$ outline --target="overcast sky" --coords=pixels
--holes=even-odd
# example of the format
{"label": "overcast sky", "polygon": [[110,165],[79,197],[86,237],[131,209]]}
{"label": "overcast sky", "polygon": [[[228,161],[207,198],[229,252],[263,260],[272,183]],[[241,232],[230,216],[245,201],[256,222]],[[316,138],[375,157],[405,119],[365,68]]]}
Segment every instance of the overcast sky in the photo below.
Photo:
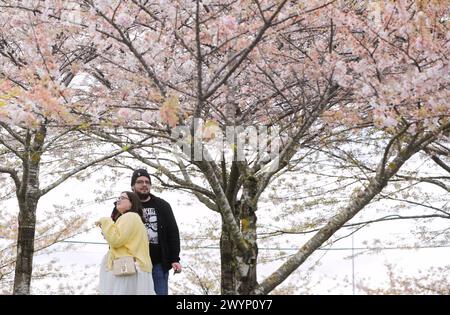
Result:
{"label": "overcast sky", "polygon": [[[388,279],[385,263],[395,263],[404,273],[415,274],[421,269],[425,269],[431,266],[441,266],[448,262],[441,257],[450,257],[450,247],[428,248],[417,250],[395,249],[387,249],[376,252],[364,250],[364,254],[358,255],[352,259],[352,240],[355,254],[361,253],[360,249],[372,245],[371,241],[376,238],[391,240],[395,240],[410,236],[409,229],[411,222],[399,222],[394,221],[374,225],[363,229],[351,237],[338,242],[326,250],[318,251],[311,256],[306,263],[287,279],[286,283],[301,281],[307,274],[310,278],[311,294],[353,294],[352,279],[356,283],[364,278],[375,286]],[[89,232],[77,236],[68,241],[94,243],[96,244],[81,244],[75,243],[73,248],[61,250],[68,243],[52,246],[59,251],[48,255],[37,255],[34,260],[35,265],[45,264],[56,257],[60,265],[69,270],[70,275],[67,280],[57,279],[45,279],[32,282],[32,292],[38,294],[44,293],[49,294],[56,293],[58,287],[68,281],[76,288],[70,293],[81,294],[96,294],[99,264],[103,256],[109,249],[98,228],[94,228]],[[153,192],[171,203],[181,234],[189,233],[207,224],[219,223],[218,215],[207,209],[201,204],[187,195],[174,192]],[[65,204],[83,196],[88,200],[93,200],[93,193],[96,183],[93,179],[81,184],[74,180],[70,180],[42,198],[39,204],[38,217],[46,209],[52,209],[54,204]],[[92,202],[79,211],[88,214],[90,226],[100,217],[110,215],[113,199],[99,204]],[[181,257],[183,266],[199,270],[198,262],[189,258],[197,252],[186,248],[186,242],[182,240]],[[280,241],[284,251],[288,254],[292,254],[296,251],[289,249],[302,246],[302,237],[295,237],[291,235],[286,242]],[[260,281],[276,269],[283,261],[277,261],[259,266],[258,277]],[[124,190],[129,190],[129,178],[125,177],[113,185],[114,197]],[[218,245],[217,240],[211,240],[205,243],[211,249],[202,249],[217,258],[217,265],[220,266]],[[173,287],[175,283],[185,281],[185,274],[170,276],[170,287]],[[260,258],[275,248],[260,244]],[[5,203],[7,209],[17,209],[12,201]],[[308,269],[319,261],[319,266],[312,272]],[[86,286],[76,287],[76,282]],[[361,293],[355,287],[355,294]],[[346,278],[347,282],[342,281]]]}

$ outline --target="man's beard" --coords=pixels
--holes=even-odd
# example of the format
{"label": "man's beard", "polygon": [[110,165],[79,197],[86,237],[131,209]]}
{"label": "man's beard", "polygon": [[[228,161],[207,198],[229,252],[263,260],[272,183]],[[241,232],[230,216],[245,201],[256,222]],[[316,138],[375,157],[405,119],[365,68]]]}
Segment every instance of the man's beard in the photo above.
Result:
{"label": "man's beard", "polygon": [[150,193],[149,192],[145,193],[142,193],[136,192],[137,195],[141,201],[144,200],[146,200],[150,195]]}

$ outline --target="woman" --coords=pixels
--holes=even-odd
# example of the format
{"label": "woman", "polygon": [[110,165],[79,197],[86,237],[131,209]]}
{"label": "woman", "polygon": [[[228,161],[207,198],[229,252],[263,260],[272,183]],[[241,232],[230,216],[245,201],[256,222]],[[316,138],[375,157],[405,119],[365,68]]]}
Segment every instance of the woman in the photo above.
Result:
{"label": "woman", "polygon": [[[122,192],[116,203],[117,214],[114,218],[106,217],[100,218],[95,224],[101,227],[103,236],[107,241],[110,247],[108,252],[103,259],[100,268],[100,281],[99,288],[100,294],[113,295],[144,295],[155,294],[153,286],[152,273],[152,266],[149,253],[148,238],[146,230],[143,222],[141,202],[135,193],[126,191]],[[130,255],[134,259],[137,272],[131,275],[121,276],[117,276],[113,274],[113,260]]]}

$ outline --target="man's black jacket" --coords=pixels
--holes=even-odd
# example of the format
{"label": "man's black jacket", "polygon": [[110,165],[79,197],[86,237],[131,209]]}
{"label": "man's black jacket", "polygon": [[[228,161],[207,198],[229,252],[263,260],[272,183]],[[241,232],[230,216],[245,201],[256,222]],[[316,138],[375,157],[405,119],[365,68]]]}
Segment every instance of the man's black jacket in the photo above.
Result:
{"label": "man's black jacket", "polygon": [[158,228],[158,238],[161,249],[161,258],[164,269],[169,270],[172,268],[171,263],[180,261],[179,255],[180,251],[180,240],[178,227],[172,210],[170,204],[161,198],[157,197],[150,193],[151,199],[154,202]]}

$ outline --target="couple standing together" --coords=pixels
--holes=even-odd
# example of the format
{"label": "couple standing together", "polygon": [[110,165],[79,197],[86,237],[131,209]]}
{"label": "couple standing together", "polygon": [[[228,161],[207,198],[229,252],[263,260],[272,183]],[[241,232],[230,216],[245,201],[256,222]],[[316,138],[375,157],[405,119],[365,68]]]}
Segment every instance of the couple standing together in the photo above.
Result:
{"label": "couple standing together", "polygon": [[[145,169],[134,170],[131,180],[131,186],[132,192],[128,191],[122,192],[118,198],[111,216],[100,218],[95,224],[101,228],[103,236],[108,242],[110,249],[101,262],[99,290],[101,294],[113,295],[118,294],[130,295],[141,294],[148,294],[167,295],[169,271],[173,269],[175,273],[181,272],[182,267],[179,261],[180,243],[178,227],[170,205],[164,200],[150,193],[151,177]],[[133,257],[135,272],[128,275],[118,275],[113,268],[118,259],[125,257]]]}

